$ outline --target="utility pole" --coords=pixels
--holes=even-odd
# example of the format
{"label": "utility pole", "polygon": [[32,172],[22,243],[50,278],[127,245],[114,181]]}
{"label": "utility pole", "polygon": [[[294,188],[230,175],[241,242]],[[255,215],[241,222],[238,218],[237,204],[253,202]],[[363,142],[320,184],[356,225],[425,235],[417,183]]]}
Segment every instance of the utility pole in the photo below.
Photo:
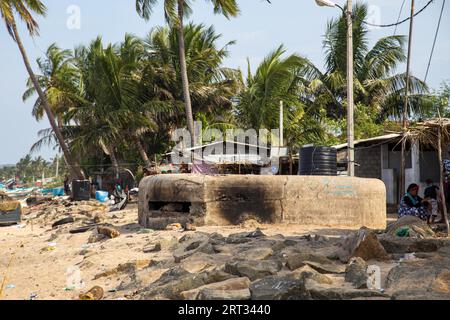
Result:
{"label": "utility pole", "polygon": [[415,1],[413,0],[411,2],[411,11],[409,31],[408,49],[407,62],[406,79],[405,94],[405,98],[403,112],[403,134],[401,156],[401,162],[400,185],[400,198],[405,194],[406,185],[406,143],[407,123],[408,111],[409,99],[410,77],[410,68],[412,48],[412,41],[413,29],[415,6]]}
{"label": "utility pole", "polygon": [[351,178],[355,176],[355,161],[354,138],[354,77],[353,44],[353,17],[352,0],[347,0],[347,9],[346,13],[347,23],[347,105],[347,128],[348,150],[348,174]]}
{"label": "utility pole", "polygon": [[60,177],[59,176],[59,158],[60,157],[56,156],[56,178]]}

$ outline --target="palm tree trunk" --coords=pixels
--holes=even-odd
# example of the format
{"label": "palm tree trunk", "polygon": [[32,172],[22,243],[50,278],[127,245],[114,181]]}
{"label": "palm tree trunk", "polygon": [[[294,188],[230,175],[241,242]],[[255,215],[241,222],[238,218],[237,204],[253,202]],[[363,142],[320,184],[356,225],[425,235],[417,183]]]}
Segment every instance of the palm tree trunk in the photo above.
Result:
{"label": "palm tree trunk", "polygon": [[79,179],[86,179],[78,163],[74,161],[66,143],[61,132],[58,127],[53,114],[46,98],[46,97],[41,88],[32,69],[27,55],[19,34],[17,28],[15,21],[12,21],[12,27],[13,31],[15,40],[18,46],[20,51],[26,68],[32,81],[35,88],[41,100],[48,119],[52,128],[52,129],[56,136],[59,144],[63,152],[66,161],[69,165],[73,175]]}
{"label": "palm tree trunk", "polygon": [[191,147],[195,147],[195,137],[193,116],[191,100],[189,86],[189,81],[187,73],[187,68],[185,52],[184,29],[183,21],[184,15],[184,0],[178,0],[178,15],[179,21],[177,27],[179,50],[180,69],[184,101],[188,128],[191,136]]}
{"label": "palm tree trunk", "polygon": [[151,162],[139,138],[135,136],[133,136],[134,141],[142,159],[147,167],[149,167],[151,166]]}
{"label": "palm tree trunk", "polygon": [[119,178],[119,164],[117,160],[117,158],[115,154],[114,148],[108,146],[111,163],[114,169],[114,173],[115,173],[117,181]]}

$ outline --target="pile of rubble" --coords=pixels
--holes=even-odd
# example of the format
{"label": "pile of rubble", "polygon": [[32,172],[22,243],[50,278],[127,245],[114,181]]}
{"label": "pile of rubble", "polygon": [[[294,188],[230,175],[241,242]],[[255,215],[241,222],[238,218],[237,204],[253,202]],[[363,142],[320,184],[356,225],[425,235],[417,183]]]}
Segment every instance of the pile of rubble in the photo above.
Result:
{"label": "pile of rubble", "polygon": [[[353,299],[391,299],[418,298],[450,299],[450,241],[445,239],[418,236],[406,237],[392,236],[393,229],[416,226],[420,222],[403,220],[383,232],[376,232],[364,228],[343,238],[329,238],[321,236],[286,237],[282,235],[266,236],[261,230],[232,234],[226,237],[218,233],[209,234],[200,232],[185,233],[181,238],[168,241],[156,238],[144,247],[143,251],[156,257],[159,251],[170,251],[172,258],[160,260],[136,261],[99,274],[96,278],[106,277],[123,273],[127,275],[118,287],[116,293],[129,299],[176,300],[256,300]],[[369,270],[378,264],[390,265],[390,270],[381,283]],[[430,236],[431,229],[422,225],[423,231]]]}

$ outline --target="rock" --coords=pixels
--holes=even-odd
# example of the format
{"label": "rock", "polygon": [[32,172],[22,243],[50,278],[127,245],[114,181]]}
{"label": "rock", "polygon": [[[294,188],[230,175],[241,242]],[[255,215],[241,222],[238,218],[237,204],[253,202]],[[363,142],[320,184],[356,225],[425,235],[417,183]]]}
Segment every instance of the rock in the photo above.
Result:
{"label": "rock", "polygon": [[387,276],[386,285],[386,290],[392,293],[393,299],[399,300],[424,297],[432,297],[435,299],[450,299],[449,283],[450,277],[449,267],[450,263],[449,259],[443,256],[426,260],[421,259],[411,260],[405,260],[391,270]]}
{"label": "rock", "polygon": [[387,229],[385,230],[385,234],[392,236],[396,236],[398,231],[403,228],[408,228],[409,237],[414,238],[419,238],[421,239],[429,237],[434,237],[435,235],[432,229],[428,226],[427,222],[413,216],[405,216],[400,218],[395,222],[388,225]]}
{"label": "rock", "polygon": [[264,248],[255,248],[247,250],[244,251],[238,254],[233,258],[236,260],[265,260],[272,256],[274,252],[271,248],[266,248],[262,247]]}
{"label": "rock", "polygon": [[111,227],[102,226],[98,226],[97,229],[98,233],[101,234],[105,235],[110,238],[116,238],[120,236],[120,232],[117,230]]}
{"label": "rock", "polygon": [[304,281],[307,279],[311,279],[321,284],[329,284],[329,285],[333,284],[333,280],[331,278],[324,274],[319,273],[319,272],[307,265],[304,266],[294,271],[286,277]]}
{"label": "rock", "polygon": [[[230,279],[220,282],[208,284],[189,291],[182,292],[181,295],[184,300],[198,300],[200,296],[200,300],[205,300],[205,297],[201,298],[203,291],[207,290],[218,291],[215,293],[217,297],[217,294],[221,291],[233,291],[248,290],[250,283],[250,279],[244,277],[242,278],[234,278]],[[250,292],[247,297],[250,298]],[[215,299],[206,299],[209,300],[217,300]],[[223,295],[223,293],[220,294]]]}
{"label": "rock", "polygon": [[222,282],[229,279],[237,278],[239,276],[232,275],[222,270],[210,270],[212,271],[208,271],[204,272],[206,279],[205,281],[207,285],[208,284],[219,282]]}
{"label": "rock", "polygon": [[309,261],[305,261],[305,265],[306,264],[312,268],[320,273],[325,274],[341,274],[345,273],[345,266],[336,264],[334,263],[329,263],[325,264],[316,262]]}
{"label": "rock", "polygon": [[186,270],[192,273],[198,273],[204,271],[211,271],[217,268],[223,267],[230,256],[218,254],[213,255],[207,254],[200,252],[198,252],[190,256],[180,262],[181,266]]}
{"label": "rock", "polygon": [[202,286],[206,284],[207,276],[205,273],[197,274],[193,274],[188,272],[182,268],[178,267],[175,267],[162,274],[162,276],[156,281],[144,288],[137,291],[137,299],[146,300],[163,299],[180,300],[182,299],[181,292],[188,291]]}
{"label": "rock", "polygon": [[329,264],[333,263],[331,260],[326,257],[322,255],[310,253],[299,253],[295,254],[289,255],[288,256],[286,260],[286,266],[291,270],[295,270],[306,265],[305,261],[317,262],[318,263],[325,264]]}
{"label": "rock", "polygon": [[257,261],[249,260],[247,261],[240,261],[228,262],[225,266],[225,271],[231,274],[249,278],[250,280],[254,281],[258,279],[277,274],[282,268],[282,262],[274,260],[269,260]]}
{"label": "rock", "polygon": [[209,236],[209,240],[212,245],[221,245],[225,243],[225,241],[226,241],[224,236],[218,233],[214,233]]}
{"label": "rock", "polygon": [[98,286],[96,286],[92,288],[87,292],[79,295],[80,300],[100,300],[103,298],[104,292],[103,288]]}
{"label": "rock", "polygon": [[135,260],[135,261],[122,264],[120,264],[115,268],[98,274],[94,277],[94,281],[103,277],[107,277],[118,274],[119,273],[134,273],[138,270],[147,267],[152,262],[149,260]]}
{"label": "rock", "polygon": [[173,255],[176,263],[178,263],[195,253],[200,252],[204,253],[211,254],[215,253],[214,249],[207,239],[202,239],[197,239],[191,240],[183,243],[174,251]]}
{"label": "rock", "polygon": [[259,238],[266,237],[264,233],[258,228],[255,231],[251,232],[246,232],[234,234],[231,234],[226,240],[227,243],[235,244],[242,243],[250,242],[252,238],[253,239]]}
{"label": "rock", "polygon": [[310,299],[317,300],[347,300],[359,298],[366,298],[385,297],[389,296],[378,291],[365,289],[359,289],[349,288],[344,286],[338,287],[322,284],[320,284],[308,278],[305,282],[304,289],[307,295]]}
{"label": "rock", "polygon": [[146,245],[143,250],[144,253],[150,253],[157,252],[161,251],[161,245],[158,241],[157,243],[151,244]]}
{"label": "rock", "polygon": [[352,258],[347,266],[345,271],[346,273],[345,277],[345,281],[353,284],[356,289],[366,289],[367,287],[368,276],[367,271],[367,264],[362,258],[356,257],[357,258]]}
{"label": "rock", "polygon": [[198,300],[208,300],[206,301],[218,300],[222,301],[226,300],[237,301],[241,301],[250,300],[251,296],[251,291],[247,288],[245,289],[237,290],[203,289],[199,295]]}
{"label": "rock", "polygon": [[333,256],[346,263],[353,257],[359,257],[367,261],[372,259],[379,260],[387,260],[390,258],[388,254],[384,248],[379,241],[376,233],[366,228],[361,228],[358,232],[354,233],[347,237],[342,240],[341,247]]}
{"label": "rock", "polygon": [[174,223],[167,225],[165,229],[165,230],[170,231],[179,231],[183,230],[183,228],[181,224],[179,223]]}
{"label": "rock", "polygon": [[432,239],[406,238],[394,236],[386,235],[381,235],[380,238],[380,242],[388,253],[397,254],[402,254],[420,252],[436,252],[439,248],[445,244],[442,240],[438,239]]}
{"label": "rock", "polygon": [[254,282],[251,284],[250,289],[252,297],[252,300],[301,300],[303,297],[303,293],[301,289],[303,280],[290,278],[285,276],[269,276]]}

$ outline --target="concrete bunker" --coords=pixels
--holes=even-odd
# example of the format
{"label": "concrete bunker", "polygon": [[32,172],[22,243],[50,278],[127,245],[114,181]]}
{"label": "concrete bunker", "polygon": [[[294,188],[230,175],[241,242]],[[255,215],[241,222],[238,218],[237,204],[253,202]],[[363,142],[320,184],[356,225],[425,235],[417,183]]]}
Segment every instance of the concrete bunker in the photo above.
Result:
{"label": "concrete bunker", "polygon": [[237,225],[249,219],[254,219],[263,224],[295,224],[328,227],[338,227],[359,228],[363,226],[375,229],[384,229],[386,225],[386,188],[381,180],[343,177],[293,176],[220,175],[196,175],[175,174],[146,177],[141,181],[139,196],[139,222],[144,228],[163,229],[170,223],[191,223],[197,226]]}

